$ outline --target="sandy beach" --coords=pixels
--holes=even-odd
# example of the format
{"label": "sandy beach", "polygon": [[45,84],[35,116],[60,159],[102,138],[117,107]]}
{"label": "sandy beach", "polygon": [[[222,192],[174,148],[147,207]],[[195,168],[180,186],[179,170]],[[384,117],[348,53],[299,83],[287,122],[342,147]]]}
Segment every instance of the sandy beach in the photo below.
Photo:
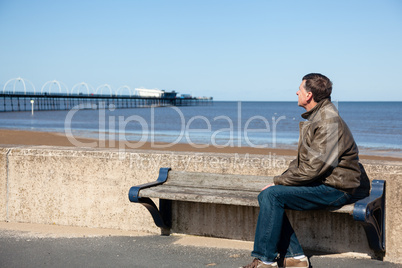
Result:
{"label": "sandy beach", "polygon": [[[43,132],[19,130],[0,129],[0,144],[5,145],[10,145],[55,146],[77,147],[62,133]],[[268,148],[238,147],[223,147],[221,148],[210,146],[203,148],[197,148],[189,144],[182,144],[180,143],[161,148],[164,143],[157,143],[153,147],[151,143],[147,142],[140,147],[135,149],[144,150],[182,151],[191,152],[212,152],[219,153],[258,154],[263,155],[268,154],[272,154],[290,156],[296,156],[297,152],[298,151],[290,149]],[[75,137],[76,140],[83,144],[93,144],[86,147],[97,148],[119,148],[121,144],[117,141],[112,144],[108,141],[100,142],[94,139],[80,138]],[[389,156],[379,150],[378,153],[369,155],[361,154],[360,159],[382,160],[397,161],[402,161],[400,157]],[[125,149],[130,149],[126,145]],[[93,146],[94,143],[97,146]]]}

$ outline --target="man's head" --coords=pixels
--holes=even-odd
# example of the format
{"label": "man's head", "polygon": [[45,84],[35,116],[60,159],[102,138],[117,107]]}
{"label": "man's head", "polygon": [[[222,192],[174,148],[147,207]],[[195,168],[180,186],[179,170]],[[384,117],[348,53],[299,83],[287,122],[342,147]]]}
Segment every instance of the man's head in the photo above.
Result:
{"label": "man's head", "polygon": [[304,76],[301,84],[297,93],[298,97],[298,105],[305,108],[307,111],[311,109],[319,102],[324,99],[329,98],[332,92],[332,82],[325,76],[321,74],[317,73],[311,73]]}

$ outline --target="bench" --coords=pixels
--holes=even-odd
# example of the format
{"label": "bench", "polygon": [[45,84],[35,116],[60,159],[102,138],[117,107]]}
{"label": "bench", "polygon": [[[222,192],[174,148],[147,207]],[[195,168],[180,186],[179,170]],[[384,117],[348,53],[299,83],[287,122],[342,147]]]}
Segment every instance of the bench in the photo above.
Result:
{"label": "bench", "polygon": [[[151,214],[156,225],[161,228],[163,234],[167,235],[170,233],[171,221],[171,201],[183,201],[256,207],[259,207],[257,197],[263,187],[273,182],[273,177],[261,176],[203,173],[196,172],[174,171],[169,168],[161,168],[159,172],[159,176],[156,181],[132,187],[129,191],[129,201],[139,203],[145,206]],[[385,211],[384,207],[385,203],[385,181],[381,180],[372,180],[370,195],[360,200],[353,204],[349,204],[338,208],[328,208],[332,213],[346,213],[352,215],[353,219],[361,223],[366,233],[370,248],[374,250],[378,256],[385,254]],[[158,208],[151,198],[158,198],[160,203]]]}

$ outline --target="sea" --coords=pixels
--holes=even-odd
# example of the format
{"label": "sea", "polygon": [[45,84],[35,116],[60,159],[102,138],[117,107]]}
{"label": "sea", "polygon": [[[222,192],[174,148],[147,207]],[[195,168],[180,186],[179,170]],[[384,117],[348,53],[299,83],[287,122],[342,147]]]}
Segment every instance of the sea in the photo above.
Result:
{"label": "sea", "polygon": [[[159,107],[116,109],[111,105],[102,109],[81,109],[54,111],[14,112],[0,112],[0,128],[8,129],[65,133],[74,137],[84,137],[102,140],[121,140],[133,145],[149,142],[155,143],[162,142],[169,144],[186,143],[196,146],[240,147],[297,149],[299,134],[299,122],[305,120],[300,116],[305,110],[297,105],[297,102],[247,102],[215,101],[208,105],[176,107]],[[366,154],[377,154],[402,157],[402,102],[334,102],[338,109],[341,116],[347,124],[352,132],[360,151]]]}

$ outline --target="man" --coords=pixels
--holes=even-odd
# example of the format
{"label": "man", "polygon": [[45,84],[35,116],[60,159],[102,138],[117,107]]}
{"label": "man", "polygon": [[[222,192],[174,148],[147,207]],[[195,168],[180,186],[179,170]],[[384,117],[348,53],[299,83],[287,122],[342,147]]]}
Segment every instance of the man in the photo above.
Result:
{"label": "man", "polygon": [[266,186],[258,196],[260,210],[255,234],[254,249],[251,255],[255,258],[253,262],[245,267],[256,267],[260,268],[271,267],[278,267],[277,262],[279,258],[283,259],[283,267],[309,267],[309,262],[302,249],[291,225],[285,213],[285,209],[300,210],[312,210],[330,207],[342,206],[350,202],[355,189],[360,185],[360,170],[358,162],[358,150],[353,137],[345,122],[341,119],[336,108],[331,102],[332,83],[326,76],[316,73],[312,73],[303,77],[302,82],[297,92],[299,105],[307,110],[301,116],[308,121],[300,123],[300,133],[297,158],[290,163],[288,168],[282,175],[274,177],[274,184]]}

